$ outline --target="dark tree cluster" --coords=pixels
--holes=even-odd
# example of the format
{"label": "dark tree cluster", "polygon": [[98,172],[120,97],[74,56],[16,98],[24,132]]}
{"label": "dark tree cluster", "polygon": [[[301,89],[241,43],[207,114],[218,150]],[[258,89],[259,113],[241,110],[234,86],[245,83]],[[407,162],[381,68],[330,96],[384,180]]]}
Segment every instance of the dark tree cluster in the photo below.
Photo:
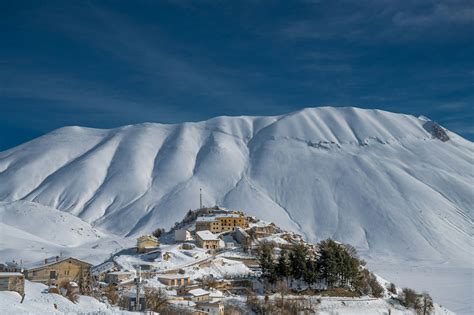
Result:
{"label": "dark tree cluster", "polygon": [[375,276],[361,267],[361,261],[357,258],[357,254],[354,248],[337,243],[329,239],[319,243],[317,253],[309,250],[307,246],[301,243],[291,245],[290,248],[281,250],[279,256],[275,259],[274,250],[274,246],[270,243],[262,243],[257,250],[257,254],[262,272],[262,277],[271,284],[275,284],[279,280],[284,280],[287,284],[291,281],[296,280],[303,281],[310,287],[316,283],[326,283],[328,288],[344,288],[358,291],[364,289],[367,293],[377,297],[383,295],[384,290],[376,280]]}
{"label": "dark tree cluster", "polygon": [[165,232],[165,229],[163,228],[158,228],[154,231],[153,231],[152,235],[156,237],[156,238],[160,238]]}

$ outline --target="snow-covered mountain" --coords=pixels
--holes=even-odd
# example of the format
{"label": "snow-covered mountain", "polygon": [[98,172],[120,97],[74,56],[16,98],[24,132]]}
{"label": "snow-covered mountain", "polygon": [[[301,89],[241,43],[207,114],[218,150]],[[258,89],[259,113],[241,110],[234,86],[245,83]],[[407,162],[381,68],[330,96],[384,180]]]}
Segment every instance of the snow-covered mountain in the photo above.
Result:
{"label": "snow-covered mountain", "polygon": [[27,200],[67,212],[103,230],[120,235],[134,235],[160,227],[169,227],[199,205],[199,188],[203,189],[203,203],[241,209],[287,229],[298,231],[311,242],[329,237],[355,245],[367,257],[392,257],[404,260],[426,260],[466,265],[471,261],[472,245],[472,210],[474,203],[474,144],[447,130],[448,141],[440,141],[440,128],[428,119],[376,110],[322,107],[303,110],[286,115],[269,117],[219,117],[201,122],[170,125],[148,123],[107,130],[76,127],[61,128],[22,145],[0,153],[0,202]]}

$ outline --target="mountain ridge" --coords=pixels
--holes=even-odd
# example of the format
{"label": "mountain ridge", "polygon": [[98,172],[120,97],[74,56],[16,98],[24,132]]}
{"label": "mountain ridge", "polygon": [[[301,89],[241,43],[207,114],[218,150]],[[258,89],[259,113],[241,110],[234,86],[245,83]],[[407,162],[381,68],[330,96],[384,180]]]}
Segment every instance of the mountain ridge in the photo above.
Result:
{"label": "mountain ridge", "polygon": [[[449,131],[450,140],[442,142],[425,129],[426,119],[378,110],[368,110],[349,107],[343,108],[308,108],[280,116],[220,116],[205,121],[177,124],[144,123],[105,130],[73,126],[61,128],[24,144],[0,153],[0,195],[0,201],[28,200],[69,212],[98,227],[119,235],[134,235],[149,231],[158,226],[169,227],[189,209],[198,207],[199,188],[203,188],[205,203],[246,209],[264,219],[276,220],[283,228],[301,232],[309,241],[332,237],[355,245],[367,255],[381,255],[420,259],[424,256],[437,261],[469,261],[466,251],[470,249],[469,226],[472,221],[473,158],[474,144]],[[392,234],[397,244],[393,244],[387,234]],[[421,244],[412,246],[410,239]]]}

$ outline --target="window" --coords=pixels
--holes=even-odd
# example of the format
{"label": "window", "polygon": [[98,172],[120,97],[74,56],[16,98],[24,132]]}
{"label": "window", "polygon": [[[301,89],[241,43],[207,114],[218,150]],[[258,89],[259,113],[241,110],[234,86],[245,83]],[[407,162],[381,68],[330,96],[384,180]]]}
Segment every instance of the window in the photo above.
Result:
{"label": "window", "polygon": [[56,272],[57,271],[54,270],[50,271],[50,279],[56,279]]}

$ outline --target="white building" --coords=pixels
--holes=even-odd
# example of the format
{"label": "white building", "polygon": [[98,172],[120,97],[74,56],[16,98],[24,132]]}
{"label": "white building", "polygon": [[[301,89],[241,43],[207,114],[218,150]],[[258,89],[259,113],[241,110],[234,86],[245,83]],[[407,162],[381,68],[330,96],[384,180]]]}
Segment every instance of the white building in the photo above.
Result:
{"label": "white building", "polygon": [[187,241],[192,240],[192,238],[191,234],[188,230],[184,229],[177,229],[179,230],[175,230],[174,237],[176,242],[183,242]]}
{"label": "white building", "polygon": [[208,302],[204,302],[206,303],[198,303],[197,305],[197,309],[206,312],[207,314],[214,315],[224,315],[224,307],[223,303],[219,302],[213,302],[215,303]]}

